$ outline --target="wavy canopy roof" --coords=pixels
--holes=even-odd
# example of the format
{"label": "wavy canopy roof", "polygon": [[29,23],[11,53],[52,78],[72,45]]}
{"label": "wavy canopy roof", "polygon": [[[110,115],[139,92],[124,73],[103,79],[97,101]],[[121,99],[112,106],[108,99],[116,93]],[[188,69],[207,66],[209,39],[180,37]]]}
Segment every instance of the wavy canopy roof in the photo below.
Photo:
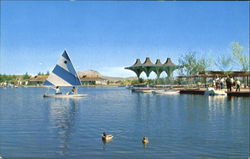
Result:
{"label": "wavy canopy roof", "polygon": [[140,59],[136,59],[136,61],[132,66],[126,67],[124,68],[131,70],[136,73],[136,74],[139,79],[140,74],[143,72],[145,72],[148,78],[151,72],[155,72],[157,74],[157,78],[159,78],[160,74],[165,71],[166,72],[168,76],[172,76],[173,71],[181,67],[179,66],[174,64],[171,60],[171,58],[167,58],[166,62],[163,65],[160,60],[161,59],[157,59],[154,65],[153,63],[152,63],[149,57],[147,57],[144,62],[145,63],[141,63]]}

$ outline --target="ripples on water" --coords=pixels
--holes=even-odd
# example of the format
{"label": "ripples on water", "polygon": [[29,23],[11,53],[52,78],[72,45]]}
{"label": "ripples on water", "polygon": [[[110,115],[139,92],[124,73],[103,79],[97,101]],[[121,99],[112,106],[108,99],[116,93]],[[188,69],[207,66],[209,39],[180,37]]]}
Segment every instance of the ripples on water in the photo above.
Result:
{"label": "ripples on water", "polygon": [[[133,93],[126,89],[114,87],[104,88],[99,87],[93,88],[82,87],[78,92],[87,93],[89,97],[77,99],[67,99],[43,98],[42,95],[46,90],[43,88],[0,88],[1,97],[0,106],[0,156],[9,159],[48,158],[106,158],[110,159],[133,158],[153,158],[157,159],[164,158],[195,158],[199,159],[212,158],[247,158],[249,149],[249,98],[210,97],[197,95],[155,95],[149,94]],[[101,135],[103,131],[111,134],[115,137],[112,142],[104,144],[101,140]],[[142,145],[141,140],[143,136],[148,136],[150,141],[146,148]]]}

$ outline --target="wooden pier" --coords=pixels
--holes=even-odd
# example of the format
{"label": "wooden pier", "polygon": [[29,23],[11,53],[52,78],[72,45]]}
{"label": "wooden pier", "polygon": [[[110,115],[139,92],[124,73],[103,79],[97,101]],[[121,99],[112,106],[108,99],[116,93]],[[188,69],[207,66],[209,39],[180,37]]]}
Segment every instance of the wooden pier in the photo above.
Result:
{"label": "wooden pier", "polygon": [[[149,90],[180,90],[180,94],[189,94],[200,95],[204,95],[206,90],[207,89],[201,88],[203,89],[166,89],[152,88],[154,89],[150,88],[133,88],[132,91],[135,92],[145,92],[149,93]],[[243,97],[250,97],[250,89],[240,89],[243,91],[237,92],[234,90],[230,92],[227,92],[225,88],[224,90],[227,94],[228,96]]]}
{"label": "wooden pier", "polygon": [[180,90],[180,94],[193,94],[204,95],[205,91],[206,90],[194,89],[182,89],[184,90]]}
{"label": "wooden pier", "polygon": [[[249,89],[245,89],[239,92],[234,91],[230,92],[227,92],[226,90],[226,92],[228,96],[243,97],[250,97],[250,91]],[[204,89],[182,89],[184,90],[180,90],[180,94],[193,94],[204,95],[204,94],[206,90]]]}
{"label": "wooden pier", "polygon": [[228,96],[232,96],[241,97],[250,97],[250,91],[242,91],[240,92],[226,92]]}

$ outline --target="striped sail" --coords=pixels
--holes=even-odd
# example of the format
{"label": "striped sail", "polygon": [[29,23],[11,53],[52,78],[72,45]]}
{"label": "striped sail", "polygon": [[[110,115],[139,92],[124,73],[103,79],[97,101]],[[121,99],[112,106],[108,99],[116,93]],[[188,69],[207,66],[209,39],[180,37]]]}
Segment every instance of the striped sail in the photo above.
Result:
{"label": "striped sail", "polygon": [[55,67],[52,72],[44,83],[44,85],[51,86],[66,86],[81,85],[81,83],[77,74],[67,53],[68,52],[64,51],[57,64]]}

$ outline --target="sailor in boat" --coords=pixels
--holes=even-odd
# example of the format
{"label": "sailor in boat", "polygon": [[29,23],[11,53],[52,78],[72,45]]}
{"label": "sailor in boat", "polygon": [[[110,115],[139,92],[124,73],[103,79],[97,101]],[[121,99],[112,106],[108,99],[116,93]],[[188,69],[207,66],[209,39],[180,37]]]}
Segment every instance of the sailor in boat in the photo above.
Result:
{"label": "sailor in boat", "polygon": [[56,86],[55,90],[55,94],[58,95],[58,94],[62,94],[62,93],[59,86]]}
{"label": "sailor in boat", "polygon": [[77,90],[76,87],[73,86],[73,87],[70,94],[77,94]]}
{"label": "sailor in boat", "polygon": [[76,87],[72,86],[74,87],[71,89],[71,92],[67,92],[66,95],[74,95],[78,94],[77,91]]}

